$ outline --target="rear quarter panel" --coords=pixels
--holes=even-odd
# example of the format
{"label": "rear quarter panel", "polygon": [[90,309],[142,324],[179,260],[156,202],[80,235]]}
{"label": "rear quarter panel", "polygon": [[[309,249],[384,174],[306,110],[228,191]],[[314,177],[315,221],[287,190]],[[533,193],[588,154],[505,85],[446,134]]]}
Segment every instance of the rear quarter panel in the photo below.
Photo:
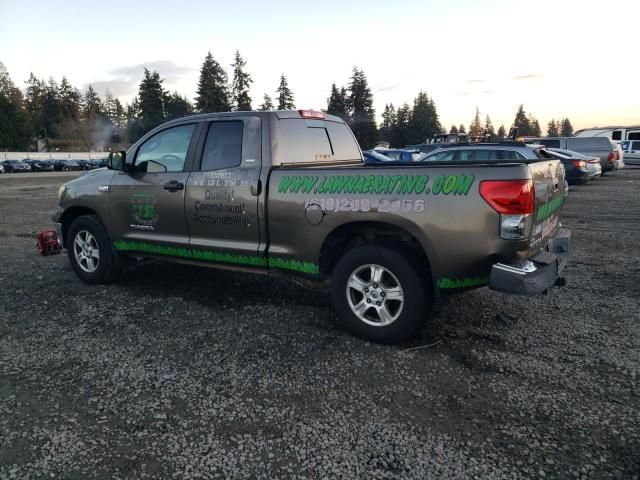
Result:
{"label": "rear quarter panel", "polygon": [[323,244],[332,232],[344,225],[356,222],[379,222],[401,228],[413,236],[423,248],[430,263],[432,276],[441,288],[469,287],[487,283],[491,265],[498,261],[513,261],[527,257],[528,241],[506,241],[499,238],[499,217],[479,194],[480,181],[488,179],[531,178],[527,165],[513,164],[493,166],[412,166],[305,168],[279,168],[272,171],[269,180],[267,218],[269,234],[269,251],[271,255],[289,257],[318,265]]}

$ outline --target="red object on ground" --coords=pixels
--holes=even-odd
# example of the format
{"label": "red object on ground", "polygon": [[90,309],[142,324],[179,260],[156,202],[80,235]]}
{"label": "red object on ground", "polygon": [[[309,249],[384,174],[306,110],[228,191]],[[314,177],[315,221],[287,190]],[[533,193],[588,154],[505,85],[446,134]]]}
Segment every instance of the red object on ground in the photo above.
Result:
{"label": "red object on ground", "polygon": [[55,230],[43,230],[38,234],[36,246],[40,252],[41,255],[57,254],[61,252],[61,247],[57,237],[57,234]]}

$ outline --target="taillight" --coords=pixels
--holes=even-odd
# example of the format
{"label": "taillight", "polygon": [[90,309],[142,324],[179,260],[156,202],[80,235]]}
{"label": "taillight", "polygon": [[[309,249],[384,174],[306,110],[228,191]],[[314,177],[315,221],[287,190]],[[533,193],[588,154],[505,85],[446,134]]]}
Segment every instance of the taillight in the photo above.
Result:
{"label": "taillight", "polygon": [[614,152],[610,152],[608,156],[608,160],[609,162],[613,162],[615,160],[615,156]]}
{"label": "taillight", "polygon": [[501,238],[509,240],[521,240],[529,237],[533,223],[533,214],[535,210],[535,192],[533,180],[485,180],[480,183],[480,194],[489,205],[500,214],[499,234]]}
{"label": "taillight", "polygon": [[299,114],[303,118],[324,119],[325,117],[323,112],[316,111],[312,110],[298,110]]}
{"label": "taillight", "polygon": [[586,165],[585,161],[581,160],[572,160],[573,165],[578,168],[582,168],[586,167]]}
{"label": "taillight", "polygon": [[615,155],[615,160],[618,161],[620,160],[620,151],[618,150],[616,150]]}
{"label": "taillight", "polygon": [[500,214],[533,214],[535,210],[535,194],[534,185],[532,180],[485,180],[480,183],[480,194],[489,205]]}

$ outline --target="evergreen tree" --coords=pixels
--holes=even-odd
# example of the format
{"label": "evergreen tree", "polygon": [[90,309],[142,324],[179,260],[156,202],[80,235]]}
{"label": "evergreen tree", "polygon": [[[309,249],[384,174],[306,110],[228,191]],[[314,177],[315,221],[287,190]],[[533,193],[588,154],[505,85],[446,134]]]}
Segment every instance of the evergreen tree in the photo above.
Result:
{"label": "evergreen tree", "polygon": [[44,114],[43,116],[46,87],[44,82],[31,73],[29,79],[27,80],[26,99],[26,107],[30,115],[32,122],[32,129],[35,134],[42,137],[47,135],[46,134],[43,129],[44,125]]}
{"label": "evergreen tree", "polygon": [[172,94],[165,93],[164,103],[165,107],[165,119],[168,120],[179,118],[193,114],[193,106],[186,97],[182,96],[175,90]]}
{"label": "evergreen tree", "polygon": [[550,137],[558,137],[559,135],[558,123],[556,123],[555,119],[551,119],[547,126],[547,136]]}
{"label": "evergreen tree", "polygon": [[532,116],[530,136],[531,135],[535,137],[540,137],[542,132],[541,133],[541,128],[538,120],[534,117],[533,118]]}
{"label": "evergreen tree", "polygon": [[295,109],[294,96],[288,85],[287,81],[284,75],[285,74],[281,74],[280,83],[277,90],[278,106],[278,110],[291,110]]}
{"label": "evergreen tree", "polygon": [[146,67],[144,70],[144,77],[140,84],[138,95],[130,107],[131,111],[128,114],[132,120],[128,129],[129,139],[132,143],[137,140],[148,131],[161,124],[165,119],[165,92],[162,86],[163,81],[156,71],[150,72]]}
{"label": "evergreen tree", "polygon": [[490,135],[490,139],[492,140],[496,138],[496,133],[494,127],[488,114],[487,113],[485,120],[485,124],[484,128],[487,134]]}
{"label": "evergreen tree", "polygon": [[449,132],[451,134],[457,134],[458,132],[458,128],[454,125],[452,125]]}
{"label": "evergreen tree", "polygon": [[63,120],[60,98],[59,87],[56,81],[52,78],[50,78],[45,88],[43,111],[43,125],[48,137],[54,138],[58,136],[59,126]]}
{"label": "evergreen tree", "polygon": [[386,104],[382,117],[383,121],[379,130],[381,140],[389,141],[393,125],[396,123],[396,118],[397,116],[393,104]]}
{"label": "evergreen tree", "polygon": [[328,114],[337,116],[341,118],[346,121],[348,120],[348,116],[346,104],[347,104],[347,95],[346,90],[343,86],[339,91],[337,88],[335,83],[333,83],[331,88],[331,92],[330,96],[328,100],[328,104],[326,113]]}
{"label": "evergreen tree", "polygon": [[80,109],[80,101],[81,95],[77,88],[73,87],[68,81],[66,77],[63,76],[59,89],[60,103],[63,118],[67,120],[71,119],[76,121],[79,117]]}
{"label": "evergreen tree", "polygon": [[416,144],[423,143],[428,139],[439,133],[441,128],[434,102],[429,97],[425,92],[421,91],[414,100],[414,105],[409,120],[408,125],[407,144]]}
{"label": "evergreen tree", "polygon": [[263,98],[263,102],[258,109],[260,111],[267,111],[274,110],[274,107],[272,99],[269,95],[265,93]]}
{"label": "evergreen tree", "polygon": [[482,131],[482,125],[480,117],[480,115],[478,107],[476,107],[476,110],[474,118],[471,123],[469,127],[469,135],[472,137],[477,137],[481,135]]}
{"label": "evergreen tree", "polygon": [[27,150],[31,146],[32,140],[32,126],[22,92],[15,85],[11,79],[4,65],[0,61],[0,149],[13,150]]}
{"label": "evergreen tree", "polygon": [[466,129],[464,125],[462,124],[461,123],[458,129],[458,133],[461,134],[466,134]]}
{"label": "evergreen tree", "polygon": [[349,95],[347,98],[347,111],[349,115],[350,122],[350,126],[362,149],[372,148],[379,137],[375,120],[375,111],[373,108],[373,96],[368,86],[368,83],[364,72],[354,67],[349,88]]}
{"label": "evergreen tree", "polygon": [[518,109],[514,119],[513,126],[514,127],[518,128],[518,136],[526,136],[530,135],[531,130],[531,126],[530,119],[526,114],[524,110],[522,103]]}
{"label": "evergreen tree", "polygon": [[228,79],[227,75],[223,68],[213,57],[209,50],[200,69],[200,76],[196,93],[195,103],[197,111],[202,112],[225,112],[230,110],[229,94],[227,85]]}
{"label": "evergreen tree", "polygon": [[498,130],[497,135],[497,140],[500,141],[504,140],[506,137],[506,131],[504,125],[501,125]]}
{"label": "evergreen tree", "polygon": [[573,135],[573,127],[569,119],[568,118],[564,118],[561,123],[561,136],[565,137],[569,137]]}
{"label": "evergreen tree", "polygon": [[407,145],[408,131],[409,121],[411,117],[411,110],[408,104],[404,103],[402,107],[397,110],[395,123],[392,126],[389,140],[391,147],[397,148],[401,148]]}
{"label": "evergreen tree", "polygon": [[233,103],[233,111],[251,111],[251,98],[249,95],[249,91],[250,85],[253,81],[250,75],[245,72],[246,62],[240,55],[239,51],[236,50],[234,63],[232,64],[233,74],[233,78],[231,92]]}
{"label": "evergreen tree", "polygon": [[84,94],[82,100],[82,110],[84,118],[89,121],[92,121],[102,114],[102,103],[97,93],[93,88],[92,85],[88,85],[87,89]]}

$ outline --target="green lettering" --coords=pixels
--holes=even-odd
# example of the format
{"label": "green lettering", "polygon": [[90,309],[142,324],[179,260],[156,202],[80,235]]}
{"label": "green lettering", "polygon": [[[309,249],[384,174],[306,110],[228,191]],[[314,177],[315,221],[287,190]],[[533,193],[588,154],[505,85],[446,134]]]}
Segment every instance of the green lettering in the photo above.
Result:
{"label": "green lettering", "polygon": [[405,177],[405,179],[401,193],[403,193],[412,194],[415,188],[417,180],[417,177],[413,175],[409,175]]}
{"label": "green lettering", "polygon": [[355,192],[358,193],[367,193],[365,189],[364,190],[366,178],[362,176],[358,176],[357,184],[356,184],[355,188]]}
{"label": "green lettering", "polygon": [[429,179],[428,175],[419,175],[417,179],[415,187],[415,192],[416,194],[420,194],[424,192]]}
{"label": "green lettering", "polygon": [[467,195],[471,187],[474,182],[474,175],[459,175],[456,187],[456,191],[454,193],[457,195]]}
{"label": "green lettering", "polygon": [[434,183],[432,187],[432,192],[435,196],[441,192],[445,177],[444,175],[440,175],[435,178],[435,179]]}
{"label": "green lettering", "polygon": [[457,179],[455,175],[448,175],[444,184],[443,189],[442,189],[444,194],[448,195],[454,188],[456,184]]}
{"label": "green lettering", "polygon": [[288,189],[291,182],[291,177],[285,176],[281,179],[278,189],[278,193],[286,193]]}
{"label": "green lettering", "polygon": [[387,193],[393,193],[394,189],[395,188],[397,183],[401,180],[402,176],[398,175],[395,175],[391,177],[391,183],[388,189],[387,188]]}

